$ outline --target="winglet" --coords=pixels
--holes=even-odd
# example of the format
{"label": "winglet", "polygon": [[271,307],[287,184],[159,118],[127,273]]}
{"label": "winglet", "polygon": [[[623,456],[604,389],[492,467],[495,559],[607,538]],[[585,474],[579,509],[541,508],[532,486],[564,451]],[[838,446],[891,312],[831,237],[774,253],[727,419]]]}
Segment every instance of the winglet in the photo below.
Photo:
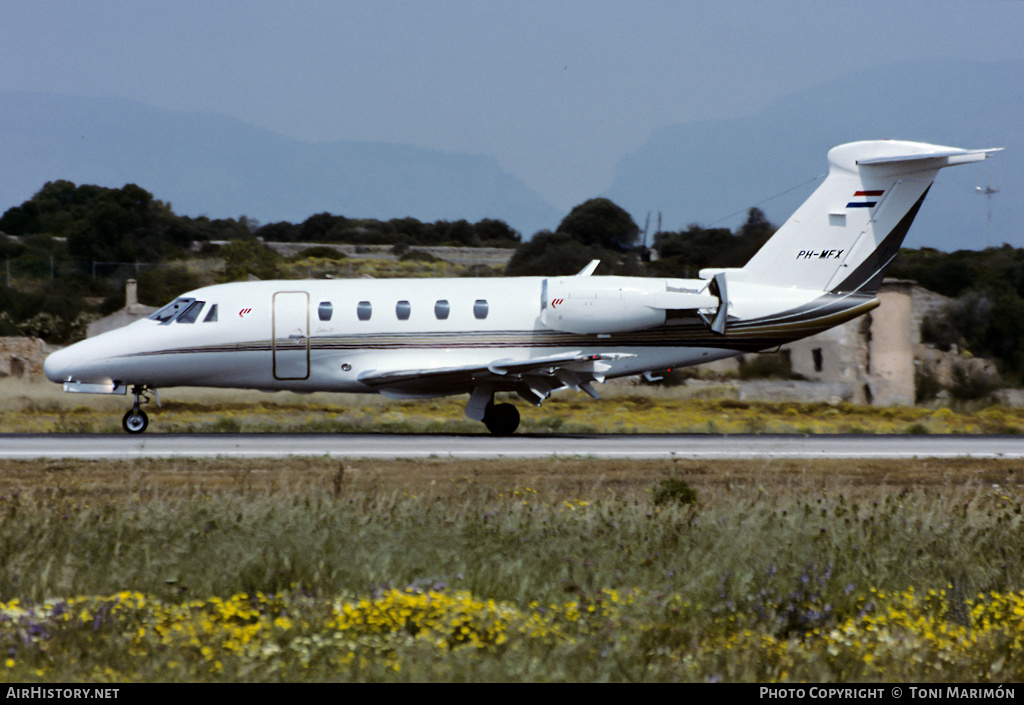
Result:
{"label": "winglet", "polygon": [[583,277],[587,277],[591,276],[596,269],[599,264],[601,260],[593,260],[585,267],[578,273],[574,276]]}

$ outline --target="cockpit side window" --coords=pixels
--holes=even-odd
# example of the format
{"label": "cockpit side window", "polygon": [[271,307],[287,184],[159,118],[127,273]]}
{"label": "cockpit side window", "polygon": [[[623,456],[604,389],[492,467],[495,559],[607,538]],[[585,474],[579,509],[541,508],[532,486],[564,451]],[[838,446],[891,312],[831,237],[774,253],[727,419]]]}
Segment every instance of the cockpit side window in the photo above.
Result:
{"label": "cockpit side window", "polygon": [[178,315],[194,303],[196,299],[183,297],[178,299],[150,315],[148,318],[157,321],[162,324],[168,324],[174,320]]}
{"label": "cockpit side window", "polygon": [[218,318],[218,304],[212,304],[203,322],[217,322]]}
{"label": "cockpit side window", "polygon": [[176,320],[177,323],[193,323],[197,320],[202,309],[205,304],[203,301],[195,301],[179,315]]}

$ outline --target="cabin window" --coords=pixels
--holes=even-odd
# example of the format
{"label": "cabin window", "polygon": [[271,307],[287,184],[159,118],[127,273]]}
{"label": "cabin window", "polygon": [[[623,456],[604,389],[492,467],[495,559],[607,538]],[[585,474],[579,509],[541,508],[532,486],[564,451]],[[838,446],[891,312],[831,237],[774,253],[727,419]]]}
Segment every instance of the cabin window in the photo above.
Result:
{"label": "cabin window", "polygon": [[487,318],[489,309],[488,302],[485,300],[480,299],[475,301],[473,311],[476,319],[483,319]]}
{"label": "cabin window", "polygon": [[396,315],[399,320],[408,320],[411,312],[411,306],[409,301],[403,300],[396,303]]}
{"label": "cabin window", "polygon": [[327,301],[319,302],[318,309],[318,316],[321,321],[330,321],[333,314],[333,306],[331,302]]}
{"label": "cabin window", "polygon": [[212,304],[207,314],[204,319],[204,322],[217,322],[218,318],[218,304]]}
{"label": "cabin window", "polygon": [[450,303],[446,300],[438,300],[435,304],[434,310],[436,318],[440,320],[445,320],[449,317],[450,311]]}
{"label": "cabin window", "polygon": [[357,305],[357,316],[359,320],[364,321],[370,320],[372,312],[372,304],[368,301],[360,301]]}
{"label": "cabin window", "polygon": [[195,301],[179,315],[176,320],[177,323],[193,323],[197,320],[202,309],[205,304],[203,301]]}
{"label": "cabin window", "polygon": [[168,324],[176,318],[179,314],[190,306],[196,300],[193,298],[183,298],[178,299],[155,312],[148,317],[151,320],[155,320],[162,324]]}

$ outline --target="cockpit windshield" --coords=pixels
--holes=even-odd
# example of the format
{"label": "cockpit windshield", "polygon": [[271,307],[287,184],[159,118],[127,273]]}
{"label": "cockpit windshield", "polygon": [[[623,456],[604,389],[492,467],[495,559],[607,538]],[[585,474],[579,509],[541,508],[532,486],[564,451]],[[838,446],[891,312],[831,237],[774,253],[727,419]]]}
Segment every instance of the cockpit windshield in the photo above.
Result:
{"label": "cockpit windshield", "polygon": [[162,324],[169,324],[183,312],[197,301],[193,298],[189,298],[184,297],[178,299],[155,312],[147,318],[157,321]]}
{"label": "cockpit windshield", "polygon": [[177,323],[194,323],[198,318],[205,303],[206,302],[197,300],[192,303],[185,311],[178,316],[176,320]]}

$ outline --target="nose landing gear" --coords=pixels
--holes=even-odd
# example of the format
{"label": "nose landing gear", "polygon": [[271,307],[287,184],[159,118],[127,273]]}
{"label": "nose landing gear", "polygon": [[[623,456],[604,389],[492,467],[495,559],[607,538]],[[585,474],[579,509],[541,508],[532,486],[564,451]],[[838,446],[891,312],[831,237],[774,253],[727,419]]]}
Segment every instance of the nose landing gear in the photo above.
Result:
{"label": "nose landing gear", "polygon": [[125,431],[131,434],[138,434],[144,432],[148,426],[148,415],[139,407],[143,403],[148,403],[149,399],[145,395],[146,387],[138,385],[132,387],[132,393],[135,399],[132,409],[125,413],[122,419],[122,425]]}

